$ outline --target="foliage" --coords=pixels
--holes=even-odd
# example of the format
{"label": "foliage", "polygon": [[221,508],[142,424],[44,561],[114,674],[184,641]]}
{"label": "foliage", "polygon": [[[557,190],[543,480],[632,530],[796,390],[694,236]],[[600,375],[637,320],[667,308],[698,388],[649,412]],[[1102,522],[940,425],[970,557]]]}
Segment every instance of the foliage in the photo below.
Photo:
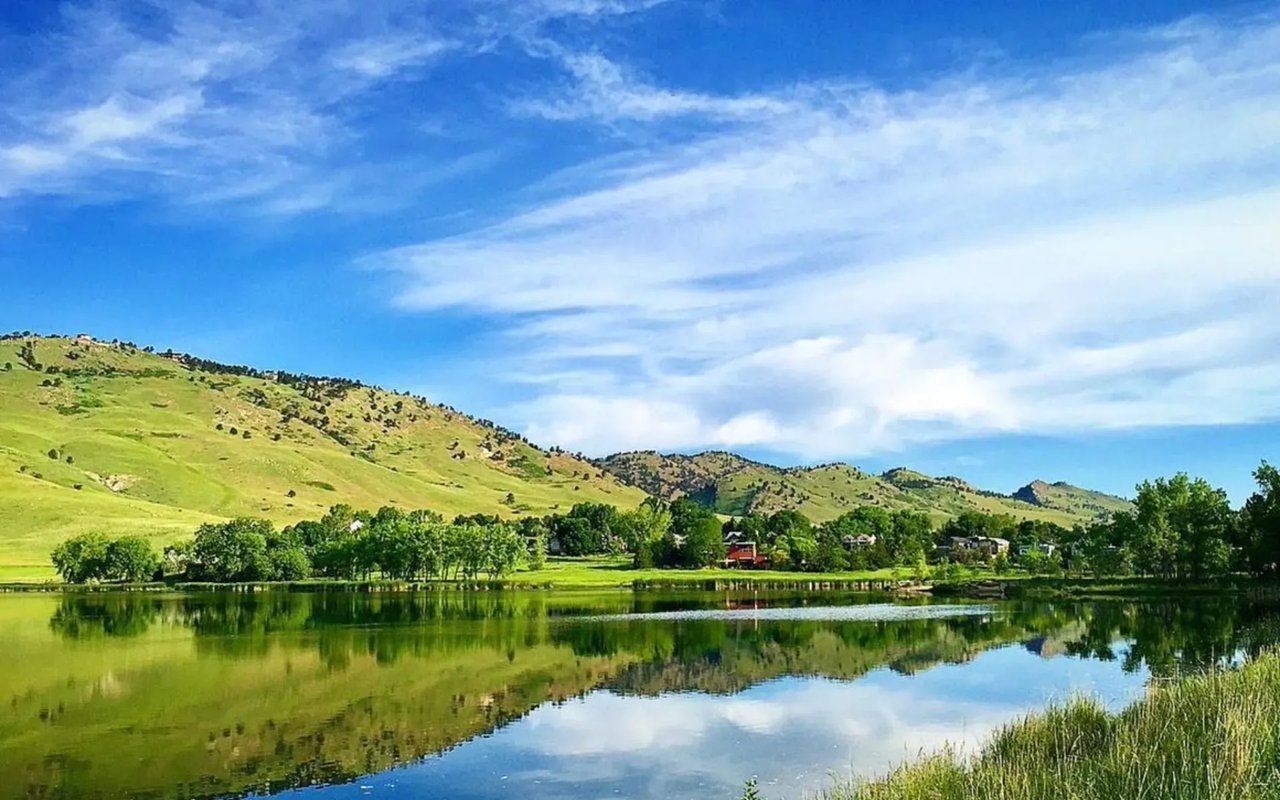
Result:
{"label": "foliage", "polygon": [[82,583],[106,579],[107,571],[107,553],[111,540],[105,535],[98,533],[88,533],[73,537],[61,543],[52,551],[51,559],[55,568],[65,582],[72,583]]}
{"label": "foliage", "polygon": [[197,580],[216,582],[229,582],[270,580],[272,576],[272,563],[267,550],[268,538],[275,535],[270,521],[249,518],[239,518],[226,523],[202,525],[197,529],[188,569],[191,577]]}
{"label": "foliage", "polygon": [[1264,461],[1253,474],[1259,490],[1248,498],[1241,513],[1242,540],[1247,549],[1250,566],[1256,573],[1275,574],[1280,570],[1280,469]]}
{"label": "foliage", "polygon": [[142,582],[152,579],[160,568],[160,560],[148,540],[139,536],[124,536],[110,542],[106,552],[107,574],[109,580],[117,580],[127,582]]}
{"label": "foliage", "polygon": [[52,551],[51,559],[56,569],[66,583],[111,582],[140,582],[150,580],[160,568],[160,560],[147,540],[139,536],[128,536],[112,539],[101,533],[90,533],[73,537],[61,543]]}

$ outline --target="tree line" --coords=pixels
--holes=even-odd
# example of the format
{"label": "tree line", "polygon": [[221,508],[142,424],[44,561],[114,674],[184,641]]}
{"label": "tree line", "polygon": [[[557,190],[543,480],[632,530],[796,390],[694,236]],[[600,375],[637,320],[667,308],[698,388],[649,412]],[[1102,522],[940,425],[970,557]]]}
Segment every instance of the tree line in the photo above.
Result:
{"label": "tree line", "polygon": [[[1183,473],[1140,483],[1132,508],[1071,529],[1054,523],[967,510],[937,526],[922,512],[862,506],[818,525],[793,508],[769,514],[751,513],[726,520],[686,497],[670,503],[651,497],[632,510],[601,503],[579,503],[567,512],[510,521],[488,514],[461,515],[449,520],[430,510],[406,511],[388,506],[372,513],[337,504],[320,520],[303,521],[278,530],[267,520],[244,518],[199,526],[192,539],[170,546],[158,557],[144,537],[83,534],[60,544],[52,553],[53,564],[66,582],[168,580],[223,582],[329,579],[466,580],[503,578],[519,569],[541,569],[549,553],[568,556],[629,555],[636,568],[700,568],[724,564],[728,548],[750,541],[770,569],[819,572],[911,567],[923,574],[979,564],[999,572],[1017,567],[1038,574],[1145,575],[1174,580],[1201,580],[1231,573],[1280,574],[1280,470],[1264,461],[1253,473],[1258,489],[1240,509],[1232,509],[1225,491]],[[991,547],[966,546],[976,542],[999,543]]]}

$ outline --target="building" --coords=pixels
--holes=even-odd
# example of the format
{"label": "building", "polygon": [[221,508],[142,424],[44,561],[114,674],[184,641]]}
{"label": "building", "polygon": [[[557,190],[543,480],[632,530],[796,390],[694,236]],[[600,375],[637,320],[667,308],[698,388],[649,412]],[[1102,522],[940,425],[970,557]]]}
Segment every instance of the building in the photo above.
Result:
{"label": "building", "polygon": [[749,569],[762,567],[768,565],[768,557],[759,553],[755,542],[734,542],[728,544],[726,548],[726,556],[723,563],[725,567],[745,568]]}
{"label": "building", "polygon": [[868,534],[860,534],[858,535],[848,535],[842,538],[842,542],[845,548],[849,550],[867,548],[873,546],[877,541],[877,536]]}
{"label": "building", "polygon": [[966,550],[979,553],[985,556],[992,557],[1009,552],[1010,542],[1006,539],[997,537],[974,536],[970,537],[951,537],[948,547],[952,552]]}

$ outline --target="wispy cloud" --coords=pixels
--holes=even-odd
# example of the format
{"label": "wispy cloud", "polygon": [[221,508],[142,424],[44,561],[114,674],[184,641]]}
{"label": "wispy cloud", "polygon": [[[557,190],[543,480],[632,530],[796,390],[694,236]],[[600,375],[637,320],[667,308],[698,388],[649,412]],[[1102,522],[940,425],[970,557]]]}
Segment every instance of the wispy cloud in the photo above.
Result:
{"label": "wispy cloud", "polygon": [[[6,49],[7,66],[0,78],[0,199],[54,194],[84,200],[162,196],[186,202],[235,201],[257,210],[291,213],[384,201],[391,190],[382,179],[386,158],[416,159],[413,171],[449,169],[443,157],[424,161],[410,142],[397,153],[361,146],[362,140],[398,128],[420,131],[431,108],[368,119],[362,101],[389,83],[420,79],[444,59],[478,57],[508,37],[518,41],[536,35],[542,25],[559,18],[586,19],[625,14],[646,3],[544,0],[505,14],[485,0],[460,3],[449,13],[429,13],[408,0],[372,4],[348,0],[295,3],[261,0],[230,4],[182,0],[162,4],[93,1],[61,4],[59,26]],[[477,164],[474,154],[463,154],[459,163]]]}
{"label": "wispy cloud", "polygon": [[512,103],[512,109],[518,114],[528,114],[556,121],[587,119],[606,122],[635,121],[654,121],[669,117],[705,116],[714,119],[741,120],[783,114],[796,108],[796,104],[785,99],[766,95],[724,97],[658,88],[643,81],[641,77],[599,53],[564,52],[557,48],[550,48],[571,79],[565,90],[550,98],[521,99]]}
{"label": "wispy cloud", "polygon": [[[521,104],[522,112],[608,125],[623,120],[654,125],[653,144],[574,176],[580,187],[481,231],[384,253],[377,260],[402,274],[401,306],[412,309],[464,308],[502,320],[510,334],[513,376],[557,374],[558,385],[534,384],[534,399],[515,410],[536,437],[597,452],[624,447],[756,446],[813,457],[859,454],[917,442],[1001,432],[1059,432],[1142,426],[1258,421],[1280,415],[1280,225],[1280,184],[1280,24],[1273,17],[1193,19],[1175,26],[1095,40],[1079,59],[1046,66],[1003,63],[998,75],[967,73],[911,92],[829,81],[746,97],[717,97],[654,87],[594,52],[568,60],[572,91]],[[663,121],[688,116],[716,123],[672,128]]]}

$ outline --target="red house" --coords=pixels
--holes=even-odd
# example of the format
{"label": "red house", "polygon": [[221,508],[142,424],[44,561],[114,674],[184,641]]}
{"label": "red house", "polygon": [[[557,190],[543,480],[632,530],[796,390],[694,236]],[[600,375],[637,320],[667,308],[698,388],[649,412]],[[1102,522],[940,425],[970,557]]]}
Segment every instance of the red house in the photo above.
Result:
{"label": "red house", "polygon": [[757,552],[756,542],[732,542],[727,544],[724,566],[728,567],[751,568],[764,567],[768,562],[768,557]]}

